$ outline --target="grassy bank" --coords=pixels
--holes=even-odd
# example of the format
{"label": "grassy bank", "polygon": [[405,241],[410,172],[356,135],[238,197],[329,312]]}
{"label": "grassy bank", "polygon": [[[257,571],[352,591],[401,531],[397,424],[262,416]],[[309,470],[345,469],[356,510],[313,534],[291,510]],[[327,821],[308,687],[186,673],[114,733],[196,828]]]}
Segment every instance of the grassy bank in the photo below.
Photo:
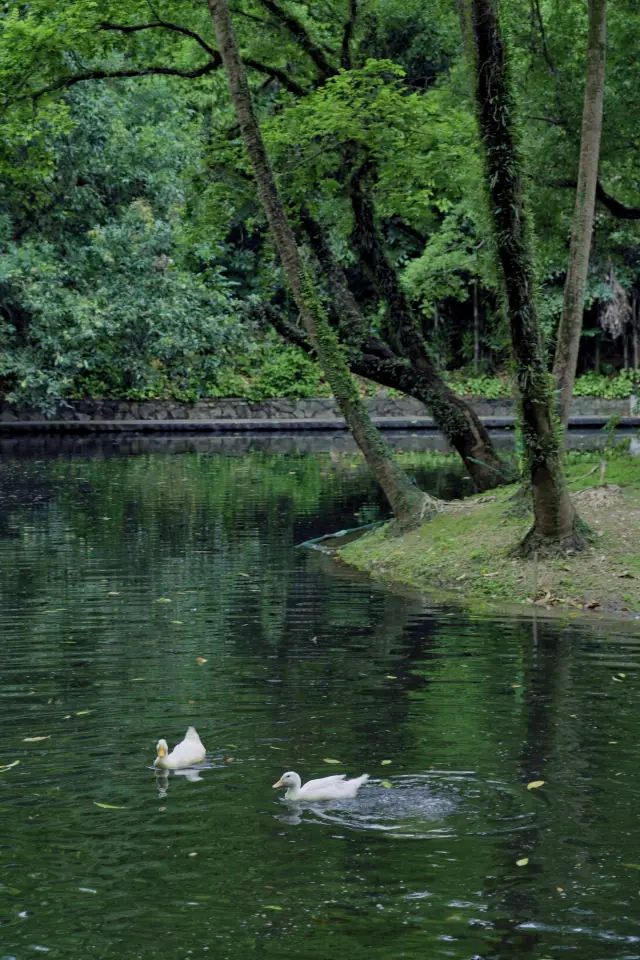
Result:
{"label": "grassy bank", "polygon": [[511,499],[518,487],[507,487],[489,495],[480,495],[451,503],[440,515],[417,530],[402,536],[393,536],[391,526],[378,529],[339,550],[342,561],[371,574],[374,578],[423,590],[443,589],[467,604],[520,604],[586,610],[640,615],[640,460],[621,453],[608,460],[603,484],[597,454],[567,454],[567,473],[577,508],[594,534],[588,551],[560,559],[539,562],[515,560],[507,556],[530,527],[531,516],[515,517]]}

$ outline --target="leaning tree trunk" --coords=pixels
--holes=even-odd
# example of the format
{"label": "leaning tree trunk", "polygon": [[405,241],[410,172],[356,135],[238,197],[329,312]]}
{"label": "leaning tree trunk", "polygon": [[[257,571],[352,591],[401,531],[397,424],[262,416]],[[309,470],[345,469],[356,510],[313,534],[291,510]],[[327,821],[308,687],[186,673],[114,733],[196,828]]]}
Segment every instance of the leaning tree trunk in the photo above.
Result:
{"label": "leaning tree trunk", "polygon": [[325,309],[301,257],[279,194],[254,112],[250,92],[233,29],[226,0],[208,0],[209,7],[220,53],[228,81],[233,105],[252,166],[260,199],[286,276],[310,339],[345,420],[375,477],[384,491],[396,518],[404,523],[411,523],[422,517],[427,509],[434,509],[436,501],[421,492],[397,466],[379,432],[374,426],[362,402],[336,337],[329,324]]}
{"label": "leaning tree trunk", "polygon": [[[341,320],[341,338],[352,347],[350,365],[353,372],[386,386],[407,393],[423,403],[440,431],[461,457],[478,491],[485,491],[513,481],[515,477],[512,467],[499,458],[486,428],[473,409],[447,385],[440,376],[424,346],[405,363],[389,348],[382,352],[379,343],[373,353],[368,347],[373,339],[370,328],[347,282],[344,272],[331,251],[321,226],[306,210],[301,210],[301,222],[330,287],[335,312]],[[396,309],[393,319],[404,317],[403,326],[415,323],[415,318],[407,315],[410,309],[382,249],[380,240],[375,244],[377,253],[370,255],[374,265],[384,257],[387,271],[376,270],[378,284],[383,274],[389,278],[380,294],[389,295],[389,287],[393,284]]]}
{"label": "leaning tree trunk", "polygon": [[568,267],[564,290],[563,306],[558,332],[553,371],[558,395],[558,413],[563,426],[568,423],[575,378],[583,318],[584,303],[594,217],[603,111],[606,50],[606,0],[588,0],[588,26],[587,71],[584,100],[577,191],[573,218]]}
{"label": "leaning tree trunk", "polygon": [[[376,220],[373,204],[363,182],[372,165],[367,160],[354,171],[350,179],[350,197],[354,218],[354,226],[351,238],[362,268],[368,275],[374,288],[387,305],[387,339],[398,353],[407,359],[415,370],[420,387],[420,395],[412,394],[423,402],[438,428],[461,457],[478,490],[484,491],[513,480],[512,470],[500,460],[485,426],[470,405],[453,391],[441,377],[427,349],[415,314],[399,282],[398,277],[389,260]],[[327,266],[327,272],[331,281],[332,270]]]}
{"label": "leaning tree trunk", "polygon": [[523,556],[534,550],[553,551],[584,546],[584,538],[564,480],[561,448],[554,423],[552,385],[546,366],[540,327],[535,309],[532,243],[522,181],[522,162],[516,136],[515,107],[505,46],[499,23],[498,0],[472,0],[472,26],[475,50],[476,96],[480,131],[484,147],[486,178],[498,255],[504,277],[507,308],[516,371],[517,389],[523,438],[534,503],[534,525],[518,550]]}

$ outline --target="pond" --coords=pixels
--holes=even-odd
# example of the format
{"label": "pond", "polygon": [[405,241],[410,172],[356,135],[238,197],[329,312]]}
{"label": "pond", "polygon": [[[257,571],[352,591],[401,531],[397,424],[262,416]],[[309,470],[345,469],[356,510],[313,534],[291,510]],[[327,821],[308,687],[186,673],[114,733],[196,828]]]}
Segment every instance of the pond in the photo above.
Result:
{"label": "pond", "polygon": [[[100,443],[71,452],[26,443],[0,460],[0,767],[0,958],[145,959],[207,957],[372,958],[640,958],[640,833],[638,829],[640,740],[639,641],[631,625],[597,619],[488,618],[388,592],[297,543],[384,515],[378,496],[358,457],[346,449],[273,452],[263,437],[259,449],[227,449],[203,437],[193,450],[182,439],[155,441],[153,450]],[[302,806],[288,805],[271,785],[291,768],[306,778],[342,773],[371,776],[355,800]],[[198,775],[159,777],[151,767],[160,736],[175,744],[193,723],[208,749],[207,761]],[[442,496],[459,496],[467,482],[457,464],[428,455],[405,454],[418,480]]]}

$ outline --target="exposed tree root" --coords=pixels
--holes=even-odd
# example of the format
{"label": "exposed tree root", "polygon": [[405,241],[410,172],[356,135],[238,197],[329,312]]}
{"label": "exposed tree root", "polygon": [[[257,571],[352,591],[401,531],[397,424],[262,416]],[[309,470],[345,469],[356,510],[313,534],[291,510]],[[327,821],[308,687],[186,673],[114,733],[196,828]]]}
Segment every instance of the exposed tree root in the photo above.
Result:
{"label": "exposed tree root", "polygon": [[385,528],[385,535],[389,537],[400,536],[420,527],[422,524],[431,520],[446,508],[446,502],[425,493],[422,497],[417,507],[408,518],[403,520],[395,519],[388,524]]}
{"label": "exposed tree root", "polygon": [[570,533],[562,537],[552,538],[546,537],[537,530],[535,526],[531,528],[523,540],[508,555],[520,559],[530,559],[537,554],[540,559],[566,556],[569,553],[576,553],[585,550],[589,544],[589,528],[583,521],[576,517],[573,528]]}

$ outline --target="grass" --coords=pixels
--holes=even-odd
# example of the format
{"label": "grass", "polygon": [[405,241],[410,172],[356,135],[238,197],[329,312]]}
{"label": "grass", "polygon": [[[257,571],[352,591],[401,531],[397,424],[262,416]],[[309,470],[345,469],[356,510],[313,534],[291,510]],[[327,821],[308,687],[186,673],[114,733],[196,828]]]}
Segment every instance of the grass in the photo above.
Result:
{"label": "grass", "polygon": [[517,490],[517,485],[452,503],[433,520],[402,536],[393,536],[393,526],[380,528],[343,547],[338,554],[344,562],[368,573],[378,579],[423,590],[443,589],[466,604],[536,604],[550,609],[555,607],[631,615],[640,613],[640,462],[628,454],[618,452],[607,460],[605,483],[600,483],[602,454],[567,454],[567,477],[579,513],[593,531],[591,546],[584,552],[552,560],[534,562],[509,558],[508,551],[522,539],[531,525],[531,516],[514,517],[509,500]]}

